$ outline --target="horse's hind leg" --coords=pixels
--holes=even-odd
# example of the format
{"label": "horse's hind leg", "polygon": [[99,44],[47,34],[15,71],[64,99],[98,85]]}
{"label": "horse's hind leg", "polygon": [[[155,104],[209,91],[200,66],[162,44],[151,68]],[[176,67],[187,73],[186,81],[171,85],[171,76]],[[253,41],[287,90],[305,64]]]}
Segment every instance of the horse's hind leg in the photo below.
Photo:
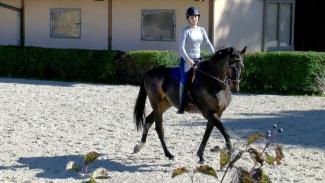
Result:
{"label": "horse's hind leg", "polygon": [[144,124],[142,136],[140,144],[137,144],[134,148],[134,153],[137,153],[141,151],[141,150],[144,146],[145,145],[148,133],[148,132],[154,121],[154,116],[152,111],[146,118],[145,120],[145,124]]}
{"label": "horse's hind leg", "polygon": [[164,151],[165,156],[169,158],[171,160],[175,159],[174,158],[174,157],[169,151],[167,148],[164,138],[164,134],[163,123],[162,113],[156,112],[155,111],[154,119],[155,117],[156,130],[161,143]]}

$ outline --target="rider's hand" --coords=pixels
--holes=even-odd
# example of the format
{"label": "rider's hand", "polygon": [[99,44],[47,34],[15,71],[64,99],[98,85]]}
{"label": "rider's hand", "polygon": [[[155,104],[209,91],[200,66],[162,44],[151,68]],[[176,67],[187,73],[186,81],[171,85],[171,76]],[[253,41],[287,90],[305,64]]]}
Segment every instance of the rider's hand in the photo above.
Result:
{"label": "rider's hand", "polygon": [[187,62],[190,66],[191,64],[191,68],[194,64],[194,61],[192,59],[188,59],[190,60],[187,60]]}

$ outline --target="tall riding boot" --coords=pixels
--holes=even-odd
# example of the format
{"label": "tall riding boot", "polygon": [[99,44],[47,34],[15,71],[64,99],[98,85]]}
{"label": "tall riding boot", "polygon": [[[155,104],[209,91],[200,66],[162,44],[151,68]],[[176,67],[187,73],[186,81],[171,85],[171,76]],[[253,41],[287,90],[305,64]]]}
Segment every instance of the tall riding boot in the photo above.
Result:
{"label": "tall riding boot", "polygon": [[185,109],[186,105],[186,92],[185,87],[186,87],[185,85],[181,83],[179,89],[179,95],[180,103],[179,110],[176,112],[179,114],[184,114]]}

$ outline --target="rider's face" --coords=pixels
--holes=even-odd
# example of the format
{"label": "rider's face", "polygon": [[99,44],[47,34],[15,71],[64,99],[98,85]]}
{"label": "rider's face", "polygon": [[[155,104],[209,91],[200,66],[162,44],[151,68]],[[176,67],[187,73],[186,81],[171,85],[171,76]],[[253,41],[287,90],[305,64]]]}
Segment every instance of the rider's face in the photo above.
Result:
{"label": "rider's face", "polygon": [[199,16],[195,15],[193,16],[189,16],[189,18],[188,19],[190,24],[193,25],[197,25],[199,20]]}

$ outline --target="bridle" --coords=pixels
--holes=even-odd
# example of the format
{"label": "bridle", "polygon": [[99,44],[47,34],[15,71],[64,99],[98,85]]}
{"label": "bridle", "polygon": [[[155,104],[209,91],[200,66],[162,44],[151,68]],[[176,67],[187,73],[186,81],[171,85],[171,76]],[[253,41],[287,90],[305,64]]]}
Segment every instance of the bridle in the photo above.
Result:
{"label": "bridle", "polygon": [[[202,63],[208,61],[207,59],[204,60],[200,58],[201,59],[194,60],[195,62],[196,63],[192,66],[194,70],[199,72],[215,80],[219,83],[222,84],[229,85],[230,82],[237,84],[238,83],[239,85],[240,81],[239,79],[234,80],[229,78],[227,74],[226,73],[226,78],[223,80],[210,74],[199,69],[197,66]],[[227,65],[227,70],[231,69],[230,68],[230,66],[228,63]]]}

